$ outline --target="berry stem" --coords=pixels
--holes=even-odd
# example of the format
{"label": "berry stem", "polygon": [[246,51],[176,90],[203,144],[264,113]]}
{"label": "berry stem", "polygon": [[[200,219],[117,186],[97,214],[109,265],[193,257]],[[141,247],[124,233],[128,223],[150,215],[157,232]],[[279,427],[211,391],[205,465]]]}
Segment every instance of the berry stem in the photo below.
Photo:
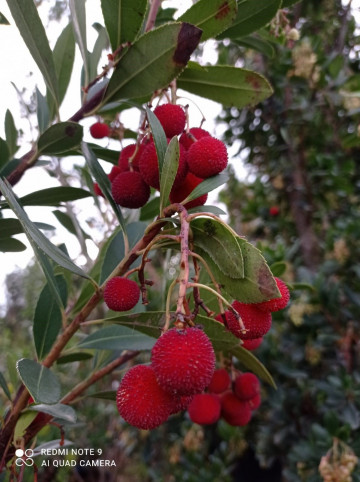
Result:
{"label": "berry stem", "polygon": [[176,315],[182,314],[183,303],[186,296],[186,291],[188,286],[189,274],[189,259],[188,261],[189,253],[189,227],[188,214],[186,209],[180,204],[178,204],[177,207],[179,214],[181,224],[180,237],[180,246],[181,252],[180,267],[180,271],[178,279],[179,285],[179,291],[176,311]]}
{"label": "berry stem", "polygon": [[[221,296],[221,292],[218,284],[209,266],[203,258],[198,254],[192,251],[189,254],[194,258],[195,258],[199,260],[206,270],[214,286]],[[218,298],[219,307],[221,314],[224,310],[223,305],[221,298]]]}
{"label": "berry stem", "polygon": [[225,298],[220,294],[212,288],[206,285],[199,283],[188,283],[188,287],[196,287],[205,289],[211,292],[212,293],[224,302],[234,314],[238,320],[240,325],[243,332],[246,332],[246,329],[239,314]]}
{"label": "berry stem", "polygon": [[175,278],[170,285],[168,291],[166,301],[166,307],[165,314],[166,312],[165,319],[165,323],[163,328],[162,331],[164,333],[169,329],[170,325],[171,315],[170,310],[171,300],[171,296],[175,286],[177,284],[178,280],[179,279]]}

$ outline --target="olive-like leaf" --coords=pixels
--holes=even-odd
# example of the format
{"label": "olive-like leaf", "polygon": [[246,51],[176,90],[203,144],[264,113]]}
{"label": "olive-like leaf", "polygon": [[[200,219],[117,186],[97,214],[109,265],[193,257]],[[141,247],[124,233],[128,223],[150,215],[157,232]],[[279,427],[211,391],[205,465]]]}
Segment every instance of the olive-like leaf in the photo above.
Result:
{"label": "olive-like leaf", "polygon": [[59,401],[61,393],[60,387],[60,383],[56,375],[49,369],[33,360],[23,358],[18,361],[16,365],[17,370],[22,381],[28,390],[35,402],[49,404],[56,403]]}
{"label": "olive-like leaf", "polygon": [[67,121],[55,124],[48,128],[40,137],[38,141],[38,154],[55,155],[61,154],[80,145],[83,135],[83,127],[77,123]]}
{"label": "olive-like leaf", "polygon": [[154,338],[141,333],[125,326],[111,325],[113,326],[107,326],[96,331],[88,336],[78,344],[78,347],[105,350],[150,350],[153,346],[155,342]]}
{"label": "olive-like leaf", "polygon": [[173,185],[178,169],[180,152],[178,139],[175,135],[171,140],[166,150],[160,180],[160,215],[162,214],[163,210],[169,199],[169,195]]}

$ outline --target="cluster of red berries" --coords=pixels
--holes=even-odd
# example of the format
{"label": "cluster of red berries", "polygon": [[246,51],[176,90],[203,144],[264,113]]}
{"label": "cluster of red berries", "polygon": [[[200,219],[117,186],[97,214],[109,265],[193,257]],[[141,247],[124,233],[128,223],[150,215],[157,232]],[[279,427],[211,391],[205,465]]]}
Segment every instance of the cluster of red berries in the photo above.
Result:
{"label": "cluster of red berries", "polygon": [[280,278],[275,278],[281,297],[258,303],[247,304],[236,300],[232,304],[233,308],[238,312],[245,327],[245,332],[242,328],[238,319],[232,311],[228,310],[224,313],[216,316],[216,320],[222,322],[232,334],[243,341],[243,347],[249,350],[253,350],[261,344],[263,336],[271,329],[272,319],[271,313],[285,308],[289,302],[290,294],[286,285]]}
{"label": "cluster of red berries", "polygon": [[117,406],[120,414],[126,422],[140,429],[154,429],[166,421],[170,415],[186,409],[193,398],[197,394],[202,393],[212,380],[215,367],[215,355],[211,342],[205,333],[198,327],[188,327],[183,329],[173,328],[163,334],[156,342],[151,353],[151,365],[137,365],[131,368],[124,376],[117,391]]}
{"label": "cluster of red berries", "polygon": [[[169,142],[173,136],[179,136],[180,153],[179,158],[179,164],[173,187],[170,194],[170,203],[181,203],[204,179],[218,174],[226,168],[228,159],[227,150],[225,144],[219,140],[212,137],[206,130],[199,128],[192,128],[185,132],[186,116],[183,107],[173,104],[163,104],[156,107],[154,111],[162,126]],[[135,209],[144,206],[150,197],[150,187],[160,190],[158,160],[155,145],[152,139],[146,138],[140,143],[127,145],[120,153],[118,165],[113,167],[108,176],[112,185],[112,194],[115,202],[121,206]],[[205,204],[207,197],[207,193],[186,204],[187,209]],[[101,134],[103,127],[107,124],[97,123],[91,127],[96,127],[94,136]],[[101,191],[96,184],[94,188],[96,194],[101,195]]]}
{"label": "cluster of red berries", "polygon": [[221,417],[228,423],[233,426],[242,426],[247,425],[250,421],[252,416],[252,412],[260,406],[261,400],[259,379],[252,373],[248,372],[237,375],[233,383],[231,383],[230,376],[226,369],[219,369],[214,372],[211,382],[207,388],[207,393],[198,394],[194,396],[187,408],[190,419],[195,423],[206,425],[212,424],[218,421]]}

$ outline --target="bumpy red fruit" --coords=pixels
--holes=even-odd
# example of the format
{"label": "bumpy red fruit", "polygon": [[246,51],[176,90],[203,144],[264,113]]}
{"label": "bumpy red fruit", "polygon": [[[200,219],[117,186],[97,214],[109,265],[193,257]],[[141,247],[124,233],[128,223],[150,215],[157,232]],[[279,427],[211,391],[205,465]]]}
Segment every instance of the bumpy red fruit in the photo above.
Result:
{"label": "bumpy red fruit", "polygon": [[113,166],[109,174],[108,173],[108,177],[111,183],[112,183],[117,176],[122,172],[123,172],[121,168],[118,166]]}
{"label": "bumpy red fruit", "polygon": [[136,305],[139,300],[140,294],[140,289],[136,282],[132,280],[126,278],[118,277],[112,277],[106,284],[104,290],[104,300],[109,309],[116,311],[127,311],[132,309]]}
{"label": "bumpy red fruit", "polygon": [[227,311],[226,314],[228,329],[237,337],[245,340],[248,339],[252,339],[261,337],[267,333],[270,329],[272,320],[270,312],[265,312],[257,308],[257,304],[247,304],[236,301],[231,304],[239,314],[245,326],[246,332],[242,333],[239,322],[231,311]]}
{"label": "bumpy red fruit", "polygon": [[150,188],[144,181],[140,173],[133,171],[126,171],[128,172],[123,172],[116,176],[112,184],[112,194],[116,203],[123,207],[135,209],[144,206],[150,197]]}
{"label": "bumpy red fruit", "polygon": [[90,134],[91,134],[93,138],[100,139],[109,136],[110,132],[110,127],[106,124],[101,122],[97,122],[90,126]]}
{"label": "bumpy red fruit", "polygon": [[261,397],[260,393],[254,397],[247,401],[247,402],[249,406],[252,411],[256,410],[261,404]]}
{"label": "bumpy red fruit", "polygon": [[226,422],[233,426],[245,426],[250,422],[251,418],[251,409],[248,402],[240,400],[235,396],[233,392],[229,391],[222,396],[221,401],[222,415]]}
{"label": "bumpy red fruit", "polygon": [[229,388],[231,381],[229,374],[226,369],[217,369],[219,370],[215,370],[212,378],[210,383],[208,387],[208,391],[216,394],[224,392]]}
{"label": "bumpy red fruit", "polygon": [[279,278],[275,278],[278,288],[280,292],[281,296],[280,298],[276,298],[260,303],[256,304],[257,308],[263,311],[268,311],[273,312],[278,311],[285,308],[288,303],[290,298],[290,294],[288,289],[285,283]]}
{"label": "bumpy red fruit", "polygon": [[[139,169],[142,176],[145,182],[150,186],[156,189],[160,189],[158,160],[155,146],[154,142],[149,142],[146,146],[141,155],[139,159]],[[188,171],[186,159],[186,152],[184,148],[180,144],[180,149],[179,164],[177,173],[174,182],[177,183],[181,182],[185,177]]]}
{"label": "bumpy red fruit", "polygon": [[[179,203],[183,201],[195,188],[199,184],[204,180],[197,177],[190,173],[188,173],[182,183],[174,184],[174,185],[170,193],[170,203]],[[205,194],[189,202],[184,205],[186,209],[190,209],[197,206],[203,205],[206,203],[208,195]]]}
{"label": "bumpy red fruit", "polygon": [[99,183],[95,183],[93,184],[94,192],[97,196],[105,197],[104,196],[104,195],[98,184]]}
{"label": "bumpy red fruit", "polygon": [[185,127],[186,119],[185,113],[182,107],[178,105],[172,104],[163,104],[155,107],[154,113],[159,120],[164,130],[167,137],[171,138],[182,133]]}
{"label": "bumpy red fruit", "polygon": [[157,427],[166,421],[171,413],[171,409],[173,402],[173,397],[158,385],[155,374],[151,366],[142,365],[138,365],[133,367],[126,373],[121,382],[117,392],[116,400],[118,411],[125,421],[135,427],[146,430],[153,429]]}
{"label": "bumpy red fruit", "polygon": [[157,341],[152,349],[151,358],[152,364],[160,386],[171,393],[175,393],[179,395],[190,395],[202,392],[210,383],[215,367],[215,355],[211,342],[205,333],[200,328],[192,327],[181,330],[174,328],[163,334]]}
{"label": "bumpy red fruit", "polygon": [[280,210],[278,206],[271,206],[269,209],[269,214],[272,216],[277,216],[279,214]]}
{"label": "bumpy red fruit", "polygon": [[237,397],[242,400],[249,400],[255,397],[260,391],[260,383],[258,378],[254,373],[247,372],[237,376],[234,383],[234,392]]}
{"label": "bumpy red fruit", "polygon": [[175,414],[181,411],[186,410],[188,406],[193,398],[193,395],[188,396],[184,396],[177,397],[179,396],[174,396],[174,400],[172,408],[171,414]]}
{"label": "bumpy red fruit", "polygon": [[261,344],[263,340],[263,337],[258,338],[245,340],[244,339],[241,346],[246,349],[250,351],[252,351],[258,348]]}
{"label": "bumpy red fruit", "polygon": [[131,159],[131,165],[134,170],[139,171],[139,160],[143,151],[144,147],[142,144],[136,145],[138,144],[130,144],[122,149],[119,156],[118,164],[120,168],[123,172],[130,170],[130,166],[129,162]]}
{"label": "bumpy red fruit", "polygon": [[189,416],[192,422],[203,425],[207,425],[212,424],[218,421],[220,417],[221,411],[221,404],[219,396],[213,394],[207,393],[200,394],[196,394],[190,403],[188,407]]}
{"label": "bumpy red fruit", "polygon": [[187,161],[190,172],[201,178],[207,178],[218,174],[226,168],[228,159],[227,150],[225,144],[221,141],[210,136],[206,136],[199,139],[189,148]]}
{"label": "bumpy red fruit", "polygon": [[188,133],[184,132],[180,137],[179,142],[184,146],[186,150],[188,150],[192,144],[201,138],[204,137],[210,136],[209,132],[201,128],[191,128]]}

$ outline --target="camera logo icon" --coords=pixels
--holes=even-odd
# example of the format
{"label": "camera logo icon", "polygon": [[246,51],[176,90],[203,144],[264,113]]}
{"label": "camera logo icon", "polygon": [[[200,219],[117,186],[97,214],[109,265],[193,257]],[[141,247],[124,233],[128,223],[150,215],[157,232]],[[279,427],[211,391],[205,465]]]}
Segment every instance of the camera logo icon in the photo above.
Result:
{"label": "camera logo icon", "polygon": [[21,450],[23,449],[17,449],[15,452],[16,457],[15,464],[20,467],[21,466],[25,465],[30,467],[34,465],[34,461],[32,458],[35,452],[31,449]]}

